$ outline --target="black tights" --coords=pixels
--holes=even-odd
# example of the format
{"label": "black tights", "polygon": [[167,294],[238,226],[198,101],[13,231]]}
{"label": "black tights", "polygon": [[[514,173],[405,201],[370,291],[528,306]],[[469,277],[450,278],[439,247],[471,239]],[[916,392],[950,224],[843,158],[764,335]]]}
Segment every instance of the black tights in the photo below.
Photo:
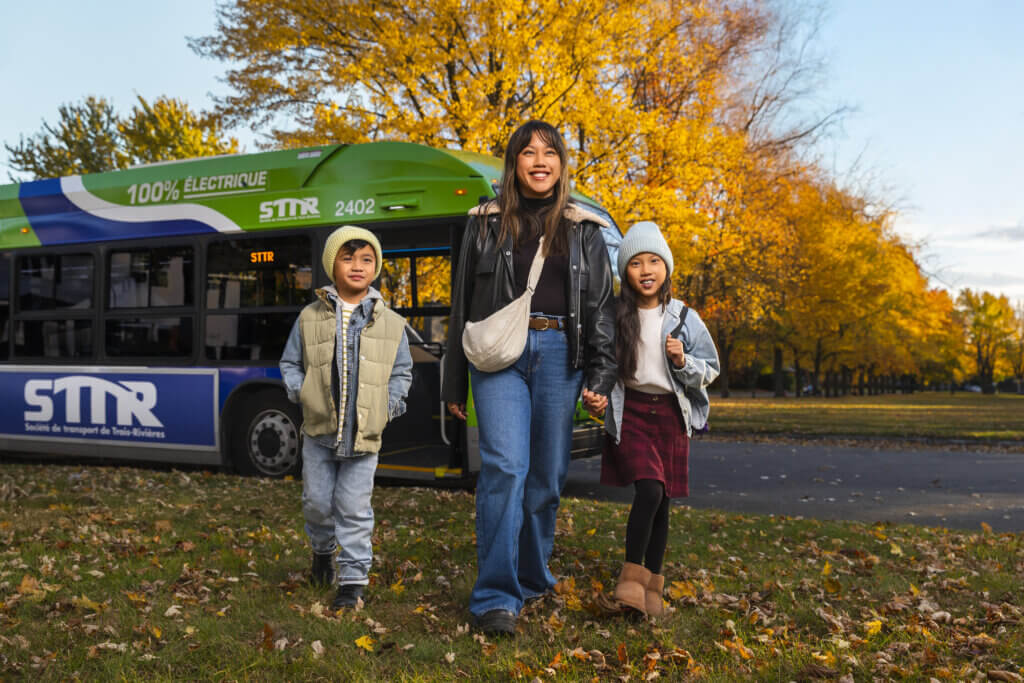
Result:
{"label": "black tights", "polygon": [[642,564],[654,574],[661,573],[667,541],[670,499],[665,495],[664,486],[659,480],[643,479],[634,482],[635,496],[628,518],[626,530],[626,561],[636,564]]}

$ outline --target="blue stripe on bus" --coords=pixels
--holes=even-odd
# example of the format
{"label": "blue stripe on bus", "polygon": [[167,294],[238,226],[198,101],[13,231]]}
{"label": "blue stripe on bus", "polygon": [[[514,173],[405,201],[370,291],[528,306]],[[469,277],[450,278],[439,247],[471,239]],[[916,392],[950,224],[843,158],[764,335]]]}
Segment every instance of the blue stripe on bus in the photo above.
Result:
{"label": "blue stripe on bus", "polygon": [[236,388],[246,382],[254,380],[281,380],[281,374],[278,365],[262,367],[257,366],[237,367],[219,367],[219,412],[222,412],[227,399]]}
{"label": "blue stripe on bus", "polygon": [[199,221],[184,219],[180,220],[133,222],[111,220],[88,213],[75,206],[62,192],[59,178],[21,183],[19,190],[19,197],[23,211],[41,243],[46,246],[72,242],[87,242],[209,232],[217,232],[213,227]]}

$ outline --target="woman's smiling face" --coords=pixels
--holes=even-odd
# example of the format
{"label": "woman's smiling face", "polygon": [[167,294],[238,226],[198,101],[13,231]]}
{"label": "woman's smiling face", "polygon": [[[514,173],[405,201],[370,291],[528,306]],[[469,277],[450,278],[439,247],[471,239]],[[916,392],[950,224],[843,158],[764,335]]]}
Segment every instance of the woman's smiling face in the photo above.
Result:
{"label": "woman's smiling face", "polygon": [[530,141],[517,156],[516,174],[519,182],[519,190],[524,196],[532,198],[542,198],[551,196],[561,174],[562,164],[558,151],[544,140],[539,133],[534,132]]}

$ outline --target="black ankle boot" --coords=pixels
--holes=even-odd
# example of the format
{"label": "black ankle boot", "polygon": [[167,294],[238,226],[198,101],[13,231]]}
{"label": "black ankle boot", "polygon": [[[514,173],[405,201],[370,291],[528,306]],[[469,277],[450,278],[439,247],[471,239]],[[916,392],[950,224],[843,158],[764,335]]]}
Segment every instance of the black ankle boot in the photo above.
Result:
{"label": "black ankle boot", "polygon": [[330,608],[335,611],[345,608],[354,607],[357,605],[363,594],[364,586],[357,584],[343,584],[339,586]]}
{"label": "black ankle boot", "polygon": [[310,581],[315,586],[325,587],[332,585],[334,578],[334,570],[333,553],[318,553],[314,552],[312,560],[311,577]]}

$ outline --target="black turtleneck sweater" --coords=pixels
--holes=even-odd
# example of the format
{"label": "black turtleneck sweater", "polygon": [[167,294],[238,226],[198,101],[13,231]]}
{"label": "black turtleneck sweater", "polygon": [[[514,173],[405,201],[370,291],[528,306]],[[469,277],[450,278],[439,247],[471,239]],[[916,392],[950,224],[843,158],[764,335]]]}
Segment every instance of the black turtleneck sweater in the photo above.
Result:
{"label": "black turtleneck sweater", "polygon": [[[518,244],[513,253],[513,264],[517,297],[525,292],[531,264],[538,248],[543,226],[543,215],[554,206],[555,196],[544,198],[529,198],[520,194],[519,201],[523,211],[522,231]],[[549,251],[544,263],[537,287],[532,298],[531,312],[553,316],[566,316],[568,312],[566,297],[569,262],[566,254],[557,254]]]}

